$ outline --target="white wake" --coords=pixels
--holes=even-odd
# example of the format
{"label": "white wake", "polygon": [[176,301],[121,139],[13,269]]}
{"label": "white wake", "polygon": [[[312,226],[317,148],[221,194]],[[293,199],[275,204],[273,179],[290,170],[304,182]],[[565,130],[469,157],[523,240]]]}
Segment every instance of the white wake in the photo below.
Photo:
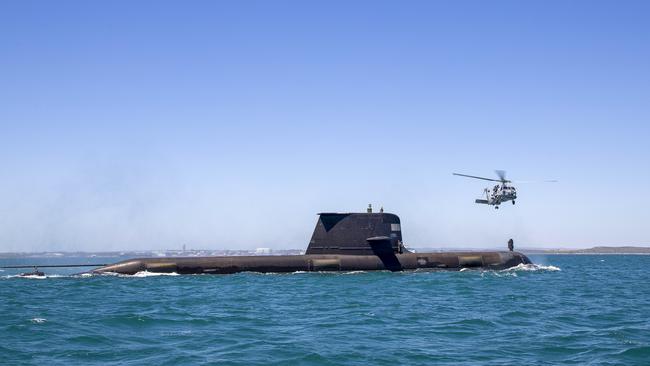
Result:
{"label": "white wake", "polygon": [[166,273],[158,272],[151,272],[144,270],[146,271],[141,271],[136,273],[132,275],[119,275],[122,277],[133,277],[142,278],[146,277],[167,276],[179,276],[179,274],[175,272]]}
{"label": "white wake", "polygon": [[519,264],[519,265],[502,270],[501,272],[514,271],[561,271],[561,268],[551,265],[546,265],[548,266],[536,264]]}

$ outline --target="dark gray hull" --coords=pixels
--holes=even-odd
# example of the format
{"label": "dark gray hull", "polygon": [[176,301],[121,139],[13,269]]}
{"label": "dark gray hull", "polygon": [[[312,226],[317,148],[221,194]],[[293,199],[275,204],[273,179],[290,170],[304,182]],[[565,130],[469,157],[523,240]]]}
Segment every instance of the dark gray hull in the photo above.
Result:
{"label": "dark gray hull", "polygon": [[285,256],[242,256],[196,257],[142,258],[123,261],[93,270],[92,273],[108,273],[133,274],[143,271],[162,273],[197,274],[228,274],[242,272],[280,273],[304,271],[367,271],[384,270],[397,271],[423,269],[436,270],[459,270],[465,268],[490,269],[502,269],[532,263],[526,256],[518,252],[500,251],[480,252],[400,253],[381,255],[326,255],[316,254]]}

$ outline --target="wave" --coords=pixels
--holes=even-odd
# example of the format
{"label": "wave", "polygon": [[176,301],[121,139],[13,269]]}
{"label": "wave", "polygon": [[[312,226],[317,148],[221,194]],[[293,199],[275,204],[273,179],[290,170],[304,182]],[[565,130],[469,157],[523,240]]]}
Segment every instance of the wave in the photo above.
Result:
{"label": "wave", "polygon": [[141,278],[146,277],[167,276],[177,276],[181,275],[175,272],[166,273],[156,272],[151,272],[144,270],[146,271],[141,271],[136,273],[132,275],[120,275],[120,277],[136,277]]}
{"label": "wave", "polygon": [[347,271],[340,273],[343,275],[349,275],[362,274],[367,273],[366,271],[362,270],[354,270],[352,271]]}
{"label": "wave", "polygon": [[16,275],[12,275],[2,276],[2,278],[9,279],[15,278],[28,279],[34,279],[41,280],[49,278],[56,278],[71,277],[69,276],[59,275],[53,274],[55,275],[45,275],[41,276],[37,275],[22,275],[18,274]]}
{"label": "wave", "polygon": [[[357,270],[359,271],[302,271],[288,272],[291,274],[307,274],[311,273],[315,274],[336,275],[349,275],[354,274],[367,273],[367,271]],[[278,272],[268,272],[264,274],[271,275],[284,274],[286,273]],[[376,271],[379,272],[381,271]],[[255,272],[250,272],[253,273]]]}
{"label": "wave", "polygon": [[29,320],[31,321],[30,322],[37,324],[45,323],[48,320],[44,318],[33,318]]}
{"label": "wave", "polygon": [[519,265],[502,270],[500,271],[502,272],[517,271],[561,271],[561,268],[551,265],[546,265],[548,266],[543,265],[533,264],[519,264]]}
{"label": "wave", "polygon": [[[500,277],[518,277],[517,272],[550,272],[561,271],[561,268],[551,265],[525,264],[519,264],[519,265],[501,270],[485,270],[481,271],[481,277],[489,276]],[[463,270],[461,268],[461,273]]]}
{"label": "wave", "polygon": [[487,276],[502,277],[518,277],[517,272],[513,271],[509,271],[505,270],[501,271],[486,270],[481,272],[481,277],[484,278],[487,274]]}
{"label": "wave", "polygon": [[134,278],[140,278],[162,276],[180,276],[180,274],[175,272],[166,273],[158,272],[150,272],[146,270],[144,271],[140,271],[133,274],[125,274],[113,272],[89,273],[84,273],[79,276],[82,277],[86,277],[103,276],[111,277]]}

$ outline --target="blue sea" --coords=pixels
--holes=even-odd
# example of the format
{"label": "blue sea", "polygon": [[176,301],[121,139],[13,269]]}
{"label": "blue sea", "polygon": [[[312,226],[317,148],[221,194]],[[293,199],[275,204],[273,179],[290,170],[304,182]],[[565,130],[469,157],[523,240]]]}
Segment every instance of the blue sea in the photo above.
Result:
{"label": "blue sea", "polygon": [[[650,256],[602,255],[550,255],[530,257],[537,265],[499,271],[424,272],[375,272],[203,275],[172,276],[143,273],[133,276],[75,276],[70,269],[49,270],[46,278],[14,278],[15,271],[0,272],[0,365],[71,365],[115,364],[124,365],[559,365],[650,365]],[[0,260],[2,264],[54,262],[50,259]],[[58,261],[86,262],[90,259],[65,258]],[[105,263],[122,258],[102,259]]]}

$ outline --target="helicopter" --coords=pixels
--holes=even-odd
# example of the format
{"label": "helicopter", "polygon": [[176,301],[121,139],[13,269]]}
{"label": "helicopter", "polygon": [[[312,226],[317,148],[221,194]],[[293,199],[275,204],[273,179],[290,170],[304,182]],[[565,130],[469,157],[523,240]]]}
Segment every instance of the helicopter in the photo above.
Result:
{"label": "helicopter", "polygon": [[[499,184],[495,185],[492,189],[488,188],[484,188],[485,199],[476,199],[474,203],[492,205],[498,210],[500,204],[511,200],[514,206],[517,195],[516,188],[510,184],[514,183],[506,178],[506,172],[502,170],[494,170],[499,179],[494,179],[457,173],[453,173],[453,175],[490,181],[499,182]],[[546,180],[542,182],[558,182],[555,180]]]}

